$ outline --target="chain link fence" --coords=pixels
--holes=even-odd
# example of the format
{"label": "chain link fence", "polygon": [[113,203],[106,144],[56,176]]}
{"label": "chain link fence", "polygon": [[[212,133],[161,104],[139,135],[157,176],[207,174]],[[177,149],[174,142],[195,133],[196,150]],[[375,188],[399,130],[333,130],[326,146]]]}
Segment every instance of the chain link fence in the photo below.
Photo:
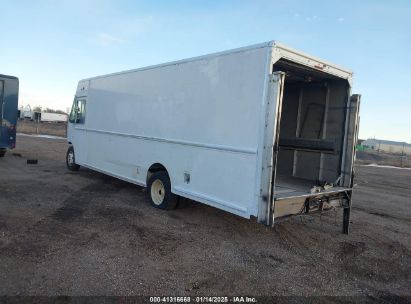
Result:
{"label": "chain link fence", "polygon": [[67,122],[41,122],[29,120],[18,120],[17,125],[17,133],[33,134],[44,135],[51,135],[63,137],[66,137],[67,133]]}

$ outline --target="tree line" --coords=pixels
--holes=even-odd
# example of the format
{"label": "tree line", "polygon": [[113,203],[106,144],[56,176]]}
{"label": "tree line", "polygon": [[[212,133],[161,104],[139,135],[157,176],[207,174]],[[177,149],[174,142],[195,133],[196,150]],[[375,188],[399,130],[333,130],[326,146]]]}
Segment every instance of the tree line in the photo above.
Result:
{"label": "tree line", "polygon": [[33,111],[35,112],[39,112],[54,113],[61,114],[65,114],[67,113],[61,110],[57,110],[49,108],[43,108],[45,109],[41,108],[43,107],[37,106],[33,108]]}

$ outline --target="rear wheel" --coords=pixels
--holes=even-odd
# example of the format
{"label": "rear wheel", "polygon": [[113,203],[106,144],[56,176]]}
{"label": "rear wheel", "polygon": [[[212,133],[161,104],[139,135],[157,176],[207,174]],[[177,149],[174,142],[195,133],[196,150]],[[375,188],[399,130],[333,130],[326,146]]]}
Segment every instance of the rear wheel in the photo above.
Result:
{"label": "rear wheel", "polygon": [[153,172],[148,181],[148,189],[147,193],[148,193],[151,204],[155,207],[161,209],[167,210],[174,209],[177,205],[177,196],[171,192],[171,183],[167,172],[163,171]]}
{"label": "rear wheel", "polygon": [[7,150],[5,149],[0,149],[0,157],[4,157],[6,153]]}
{"label": "rear wheel", "polygon": [[73,146],[70,146],[67,151],[66,158],[66,164],[69,170],[74,171],[78,171],[80,167],[79,165],[75,163],[75,155]]}

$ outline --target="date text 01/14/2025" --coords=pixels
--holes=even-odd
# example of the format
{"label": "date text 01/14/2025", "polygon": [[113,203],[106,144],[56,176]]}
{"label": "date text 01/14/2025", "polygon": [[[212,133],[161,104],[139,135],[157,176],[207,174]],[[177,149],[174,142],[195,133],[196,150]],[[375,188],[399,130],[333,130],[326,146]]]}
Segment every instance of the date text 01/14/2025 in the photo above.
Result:
{"label": "date text 01/14/2025", "polygon": [[150,297],[150,303],[230,303],[257,303],[256,298],[252,297],[244,296],[223,297],[213,296],[199,296],[195,297],[183,296],[165,296],[163,297]]}

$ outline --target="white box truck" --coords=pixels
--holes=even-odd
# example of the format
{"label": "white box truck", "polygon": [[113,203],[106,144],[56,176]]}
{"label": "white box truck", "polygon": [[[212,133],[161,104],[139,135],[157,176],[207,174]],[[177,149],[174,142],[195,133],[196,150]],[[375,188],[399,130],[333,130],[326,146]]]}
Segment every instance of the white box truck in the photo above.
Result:
{"label": "white box truck", "polygon": [[68,125],[67,167],[77,171],[80,165],[147,188],[147,192],[152,205],[162,209],[175,208],[178,196],[186,197],[246,218],[256,217],[259,222],[271,226],[278,219],[293,215],[322,211],[333,208],[343,208],[343,232],[348,233],[353,183],[353,168],[358,127],[359,95],[351,95],[352,72],[273,41],[266,43],[198,57],[81,80],[78,85]]}

